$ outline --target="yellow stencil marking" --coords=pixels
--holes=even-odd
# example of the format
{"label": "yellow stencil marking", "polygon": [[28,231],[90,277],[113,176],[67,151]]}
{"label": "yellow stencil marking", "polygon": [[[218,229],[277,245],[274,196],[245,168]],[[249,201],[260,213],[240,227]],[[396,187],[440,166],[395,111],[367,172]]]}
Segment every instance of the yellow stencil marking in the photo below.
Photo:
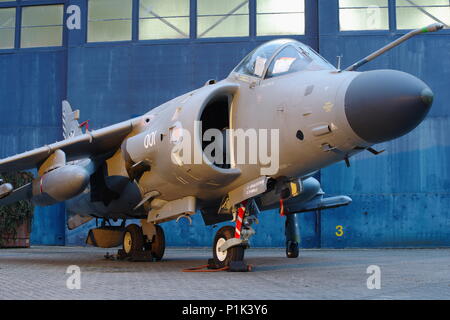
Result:
{"label": "yellow stencil marking", "polygon": [[323,108],[326,112],[330,112],[334,106],[334,104],[330,102],[328,102],[324,104]]}
{"label": "yellow stencil marking", "polygon": [[336,236],[340,237],[343,236],[344,232],[343,231],[343,227],[342,225],[338,225],[337,227],[336,225],[336,230],[337,230],[339,231],[335,232]]}

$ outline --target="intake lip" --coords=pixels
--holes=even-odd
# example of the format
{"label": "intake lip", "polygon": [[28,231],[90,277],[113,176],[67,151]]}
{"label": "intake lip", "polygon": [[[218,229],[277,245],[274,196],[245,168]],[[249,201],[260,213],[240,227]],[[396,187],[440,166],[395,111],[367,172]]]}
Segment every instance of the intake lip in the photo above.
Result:
{"label": "intake lip", "polygon": [[345,95],[345,113],[350,126],[357,135],[369,143],[377,143],[391,140],[404,135],[418,126],[430,110],[433,100],[433,92],[423,81],[407,73],[393,70],[377,70],[360,73],[350,84]]}

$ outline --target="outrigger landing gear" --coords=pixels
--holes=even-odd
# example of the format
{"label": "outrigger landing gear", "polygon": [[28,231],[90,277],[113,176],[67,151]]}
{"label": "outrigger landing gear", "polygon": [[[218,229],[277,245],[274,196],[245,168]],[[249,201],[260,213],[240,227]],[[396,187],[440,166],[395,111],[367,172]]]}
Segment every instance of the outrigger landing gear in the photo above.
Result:
{"label": "outrigger landing gear", "polygon": [[253,223],[258,221],[256,216],[259,211],[253,200],[242,203],[235,213],[236,226],[234,228],[230,226],[225,226],[218,230],[215,236],[213,246],[213,258],[210,262],[210,268],[217,269],[227,267],[229,267],[229,271],[241,272],[250,271],[250,267],[244,261],[244,255],[245,251],[249,246],[248,241],[251,236],[255,234],[254,230],[251,226]]}
{"label": "outrigger landing gear", "polygon": [[131,224],[126,227],[123,234],[123,239],[122,248],[118,252],[119,260],[128,259],[132,261],[158,261],[162,259],[165,249],[165,238],[163,229],[158,225],[151,224],[143,221],[143,227],[141,227],[136,224]]}
{"label": "outrigger landing gear", "polygon": [[297,214],[287,214],[286,217],[285,229],[286,243],[286,256],[289,258],[297,258],[299,255],[299,250],[300,236],[298,220]]}

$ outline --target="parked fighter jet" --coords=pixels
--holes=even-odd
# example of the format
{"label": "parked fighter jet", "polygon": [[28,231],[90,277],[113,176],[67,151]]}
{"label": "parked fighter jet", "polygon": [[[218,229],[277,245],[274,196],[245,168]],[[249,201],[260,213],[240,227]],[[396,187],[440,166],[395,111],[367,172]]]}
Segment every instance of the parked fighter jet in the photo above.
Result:
{"label": "parked fighter jet", "polygon": [[[350,157],[365,150],[377,154],[374,144],[395,139],[413,130],[424,118],[432,105],[433,93],[425,83],[409,74],[393,70],[355,71],[359,67],[416,34],[437,31],[443,26],[437,24],[409,33],[345,70],[338,70],[309,47],[297,41],[286,39],[270,41],[255,49],[222,82],[208,81],[203,87],[171,100],[139,117],[98,130],[83,133],[78,122],[79,110],[73,112],[68,102],[63,101],[63,119],[65,140],[1,160],[0,172],[38,168],[38,176],[33,182],[14,190],[10,184],[1,185],[1,205],[28,198],[40,207],[65,201],[68,215],[68,227],[74,228],[95,217],[103,220],[102,227],[90,230],[87,242],[102,247],[124,246],[119,252],[121,257],[162,259],[165,247],[164,233],[159,224],[201,212],[206,226],[232,220],[236,227],[224,226],[217,231],[213,245],[214,264],[222,267],[242,260],[250,238],[255,232],[251,226],[261,211],[277,208],[286,216],[286,251],[288,257],[298,257],[297,213],[333,208],[349,204],[351,200],[348,196],[325,197],[320,184],[313,176],[316,171],[339,161],[349,162]],[[123,219],[122,226],[106,226],[110,220]],[[141,225],[124,223],[126,219],[141,219]]]}

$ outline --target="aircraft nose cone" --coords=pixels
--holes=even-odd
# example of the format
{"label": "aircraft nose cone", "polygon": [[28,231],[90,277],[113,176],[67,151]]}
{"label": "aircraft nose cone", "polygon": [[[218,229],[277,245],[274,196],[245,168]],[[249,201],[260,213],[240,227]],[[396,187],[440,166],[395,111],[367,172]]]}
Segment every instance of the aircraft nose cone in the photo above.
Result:
{"label": "aircraft nose cone", "polygon": [[431,108],[434,96],[430,88],[421,80],[407,73],[391,70],[366,71],[358,75],[350,84],[345,95],[345,111],[347,119],[351,127],[358,136],[370,143],[379,143],[397,138],[409,132],[419,125]]}

